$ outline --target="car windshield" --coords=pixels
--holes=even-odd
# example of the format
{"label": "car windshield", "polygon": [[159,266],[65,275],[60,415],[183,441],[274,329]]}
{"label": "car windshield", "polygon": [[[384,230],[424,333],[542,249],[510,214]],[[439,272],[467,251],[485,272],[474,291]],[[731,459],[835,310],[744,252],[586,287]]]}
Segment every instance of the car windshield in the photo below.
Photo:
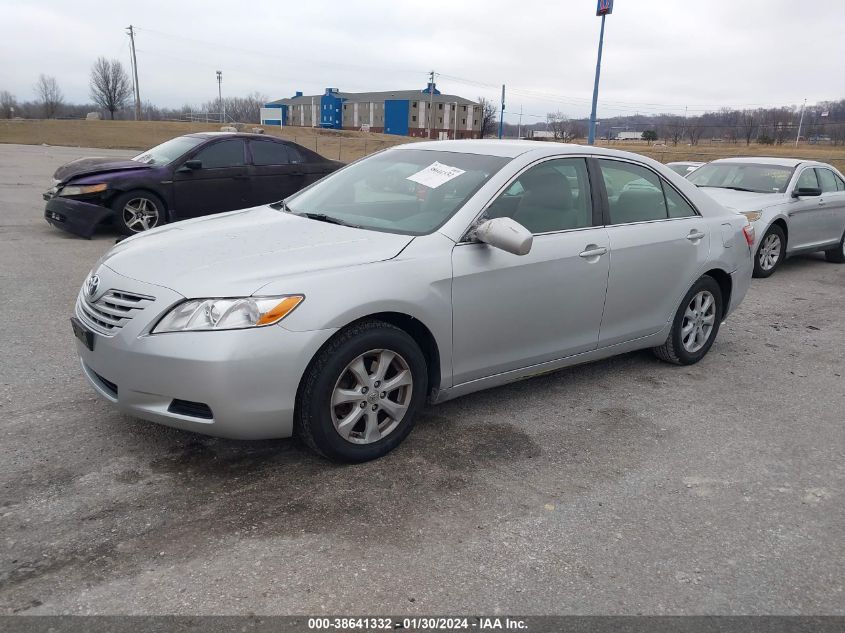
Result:
{"label": "car windshield", "polygon": [[772,165],[738,162],[723,162],[719,163],[711,163],[701,166],[689,175],[688,179],[699,187],[709,187],[731,189],[760,193],[781,193],[785,192],[794,169],[793,167],[778,165]]}
{"label": "car windshield", "polygon": [[346,167],[286,200],[288,211],[298,214],[379,231],[418,235],[431,233],[455,213],[489,178],[511,159],[484,155],[426,150],[402,149],[382,152]]}
{"label": "car windshield", "polygon": [[132,158],[135,161],[150,165],[163,165],[168,164],[181,156],[204,141],[205,139],[201,137],[187,136],[182,136],[167,141],[148,150]]}

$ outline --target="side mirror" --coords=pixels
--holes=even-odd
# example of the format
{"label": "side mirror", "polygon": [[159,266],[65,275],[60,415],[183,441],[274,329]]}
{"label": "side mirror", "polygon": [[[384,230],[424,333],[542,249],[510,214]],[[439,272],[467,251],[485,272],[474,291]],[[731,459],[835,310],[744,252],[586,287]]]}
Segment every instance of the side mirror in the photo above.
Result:
{"label": "side mirror", "polygon": [[816,197],[822,195],[822,190],[819,188],[804,187],[800,187],[795,189],[792,194],[792,197],[796,198],[803,197]]}
{"label": "side mirror", "polygon": [[202,160],[187,160],[178,171],[183,172],[197,170],[202,168]]}
{"label": "side mirror", "polygon": [[525,255],[530,252],[533,242],[533,236],[529,230],[511,218],[503,217],[485,221],[475,229],[475,239],[494,247],[516,255]]}

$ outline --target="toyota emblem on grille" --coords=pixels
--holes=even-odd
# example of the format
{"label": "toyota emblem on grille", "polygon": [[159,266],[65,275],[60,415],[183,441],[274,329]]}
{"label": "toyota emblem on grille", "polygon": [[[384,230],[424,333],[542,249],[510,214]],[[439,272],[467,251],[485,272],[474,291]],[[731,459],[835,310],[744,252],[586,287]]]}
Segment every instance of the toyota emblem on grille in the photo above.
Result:
{"label": "toyota emblem on grille", "polygon": [[90,276],[86,283],[86,292],[89,298],[93,298],[97,291],[99,286],[100,281],[99,276],[95,274]]}

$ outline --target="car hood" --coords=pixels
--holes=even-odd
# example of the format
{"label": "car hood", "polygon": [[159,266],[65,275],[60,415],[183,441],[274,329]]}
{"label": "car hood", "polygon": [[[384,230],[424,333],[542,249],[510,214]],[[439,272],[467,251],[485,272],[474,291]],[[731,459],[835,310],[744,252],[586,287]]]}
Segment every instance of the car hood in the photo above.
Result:
{"label": "car hood", "polygon": [[784,194],[774,193],[763,193],[740,191],[728,189],[712,187],[700,187],[700,191],[706,194],[727,208],[739,211],[751,211],[760,210],[784,202]]}
{"label": "car hood", "polygon": [[129,170],[142,170],[151,168],[153,166],[127,159],[118,159],[106,157],[90,157],[88,158],[82,158],[68,163],[58,168],[54,174],[54,179],[65,182],[74,177]]}
{"label": "car hood", "polygon": [[256,293],[265,285],[291,275],[341,267],[350,267],[394,258],[409,244],[413,237],[341,226],[304,218],[264,206],[172,224],[132,237],[117,244],[100,262],[118,274],[140,281],[170,288],[188,298],[246,296]]}

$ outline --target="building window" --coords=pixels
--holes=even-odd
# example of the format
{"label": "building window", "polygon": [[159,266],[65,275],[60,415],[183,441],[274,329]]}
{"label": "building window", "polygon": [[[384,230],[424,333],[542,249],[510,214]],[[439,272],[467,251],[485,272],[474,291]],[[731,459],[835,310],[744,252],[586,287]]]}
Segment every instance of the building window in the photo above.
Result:
{"label": "building window", "polygon": [[466,124],[466,120],[464,117],[462,120],[462,125],[465,125]]}
{"label": "building window", "polygon": [[473,122],[473,125],[476,126],[478,125],[478,121],[476,118]]}
{"label": "building window", "polygon": [[413,115],[415,116],[412,116],[412,122],[416,122],[417,120],[417,116]]}
{"label": "building window", "polygon": [[439,104],[438,105],[438,109],[441,110],[443,109],[443,104],[441,103]]}
{"label": "building window", "polygon": [[467,106],[465,105],[462,106],[462,111],[466,112],[467,110]]}
{"label": "building window", "polygon": [[412,104],[413,109],[414,108],[417,108],[418,106],[417,100],[416,102],[415,100]]}
{"label": "building window", "polygon": [[348,110],[347,109],[347,105],[345,103],[343,107],[344,111]]}
{"label": "building window", "polygon": [[443,122],[443,118],[441,117],[439,117],[438,121],[441,125]]}

